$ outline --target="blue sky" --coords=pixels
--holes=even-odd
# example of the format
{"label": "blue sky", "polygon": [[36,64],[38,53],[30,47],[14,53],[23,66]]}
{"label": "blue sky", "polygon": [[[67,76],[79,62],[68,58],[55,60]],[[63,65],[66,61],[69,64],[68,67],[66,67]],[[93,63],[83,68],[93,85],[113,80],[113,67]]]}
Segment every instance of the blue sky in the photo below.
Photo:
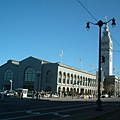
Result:
{"label": "blue sky", "polygon": [[[0,65],[4,64],[7,60],[11,59],[19,61],[28,57],[31,56],[52,62],[60,62],[60,52],[63,50],[64,53],[62,57],[62,63],[76,68],[80,68],[82,63],[82,69],[86,71],[90,71],[98,68],[98,43],[99,45],[98,36],[98,27],[91,25],[90,31],[86,31],[86,22],[89,21],[96,23],[95,19],[79,4],[77,0],[0,0],[0,39],[1,43],[0,48]],[[114,17],[116,20],[116,28],[112,28],[110,22],[109,25],[110,32],[114,39],[120,44],[120,13],[119,15],[120,7],[120,0],[80,0],[83,5],[87,8],[98,21],[101,20],[105,21],[105,17],[106,15],[108,20]],[[120,66],[119,62],[120,56],[120,52],[114,52],[113,59],[113,65],[116,69],[116,73],[120,72]],[[120,51],[120,46],[113,39],[114,50]],[[82,62],[78,62],[78,58],[82,58]],[[90,67],[90,64],[92,64],[95,66]]]}

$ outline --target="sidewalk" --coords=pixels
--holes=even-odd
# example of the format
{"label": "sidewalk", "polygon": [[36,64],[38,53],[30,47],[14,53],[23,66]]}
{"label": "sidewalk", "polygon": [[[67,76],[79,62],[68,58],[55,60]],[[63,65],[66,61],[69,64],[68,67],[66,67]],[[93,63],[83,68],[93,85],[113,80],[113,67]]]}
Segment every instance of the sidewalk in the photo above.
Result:
{"label": "sidewalk", "polygon": [[[67,97],[60,97],[62,98],[56,97],[44,97],[37,100],[44,100],[55,101],[90,101],[88,102],[92,101],[90,102],[96,102],[97,100],[97,98],[90,98],[92,99],[86,98],[88,99],[74,97],[73,98],[69,96],[65,96]],[[4,99],[0,99],[0,103],[5,102],[11,101],[13,99],[19,100],[15,97],[4,97]],[[112,99],[116,99],[114,98],[101,98],[101,101],[104,101],[102,102],[107,101],[111,101]],[[31,98],[33,97],[25,97],[27,98],[23,98],[23,100],[36,100],[36,99]]]}
{"label": "sidewalk", "polygon": [[62,98],[56,97],[50,97],[52,98],[48,97],[41,98],[41,100],[45,100],[56,101],[96,101],[97,99],[98,98],[89,99],[79,98],[75,97],[73,98],[68,96],[66,97],[60,97]]}

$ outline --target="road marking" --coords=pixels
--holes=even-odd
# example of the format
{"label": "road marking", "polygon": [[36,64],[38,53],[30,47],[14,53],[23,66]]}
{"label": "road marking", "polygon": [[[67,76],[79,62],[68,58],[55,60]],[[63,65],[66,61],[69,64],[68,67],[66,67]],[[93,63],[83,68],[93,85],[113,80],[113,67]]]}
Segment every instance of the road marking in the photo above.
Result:
{"label": "road marking", "polygon": [[56,112],[53,114],[60,117],[69,117],[71,115],[62,115]]}
{"label": "road marking", "polygon": [[33,112],[32,110],[28,110],[27,112],[26,110],[26,113],[36,115],[40,115],[40,112]]}
{"label": "road marking", "polygon": [[[24,116],[15,117],[3,119],[0,120],[13,120],[25,118],[31,117],[35,116],[44,115],[54,114],[56,112],[46,112],[48,113],[35,114],[28,115]],[[70,109],[65,110],[55,111],[59,113],[60,112],[64,112],[76,110],[81,109],[88,108],[90,108],[96,105],[91,105],[93,106],[89,106],[80,108]],[[27,111],[29,113],[34,110],[29,111],[31,110]],[[39,110],[41,110],[40,108]],[[64,117],[65,117],[65,116],[64,115]]]}
{"label": "road marking", "polygon": [[[42,110],[46,110],[58,108],[62,108],[67,107],[76,106],[80,105],[82,109],[82,105],[87,105],[92,104],[92,105],[96,103],[87,103],[85,104],[79,104],[71,105],[67,105],[56,107],[44,108],[34,109],[30,109],[33,111]],[[30,110],[21,110],[23,111],[18,111],[6,112],[2,113],[2,111],[0,114],[8,114],[17,113],[29,111]]]}

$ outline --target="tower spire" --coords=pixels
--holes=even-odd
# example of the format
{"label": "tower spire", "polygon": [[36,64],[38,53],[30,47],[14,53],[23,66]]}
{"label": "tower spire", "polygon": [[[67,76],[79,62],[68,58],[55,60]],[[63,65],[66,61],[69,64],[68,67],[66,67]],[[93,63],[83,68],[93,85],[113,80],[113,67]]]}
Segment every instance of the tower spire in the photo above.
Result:
{"label": "tower spire", "polygon": [[104,28],[103,35],[103,36],[107,36],[110,37],[110,35],[108,23],[106,23]]}
{"label": "tower spire", "polygon": [[108,23],[106,23],[104,27],[103,36],[102,35],[101,46],[101,50],[102,54],[101,52],[102,57],[105,57],[105,61],[103,62],[101,66],[103,71],[104,71],[105,75],[105,76],[112,75],[112,61],[113,55],[112,51],[113,49],[113,45],[110,35],[109,26],[108,28]]}

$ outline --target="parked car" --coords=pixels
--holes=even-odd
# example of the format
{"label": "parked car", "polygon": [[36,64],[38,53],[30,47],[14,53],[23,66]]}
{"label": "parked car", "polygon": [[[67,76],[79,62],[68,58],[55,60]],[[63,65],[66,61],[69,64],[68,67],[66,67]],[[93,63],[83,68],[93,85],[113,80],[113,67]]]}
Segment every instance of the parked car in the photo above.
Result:
{"label": "parked car", "polygon": [[105,95],[101,95],[101,98],[108,98],[110,96],[107,94],[103,94]]}
{"label": "parked car", "polygon": [[80,98],[84,99],[84,95],[80,95]]}
{"label": "parked car", "polygon": [[18,93],[16,91],[12,90],[8,91],[4,94],[7,96],[17,96]]}

